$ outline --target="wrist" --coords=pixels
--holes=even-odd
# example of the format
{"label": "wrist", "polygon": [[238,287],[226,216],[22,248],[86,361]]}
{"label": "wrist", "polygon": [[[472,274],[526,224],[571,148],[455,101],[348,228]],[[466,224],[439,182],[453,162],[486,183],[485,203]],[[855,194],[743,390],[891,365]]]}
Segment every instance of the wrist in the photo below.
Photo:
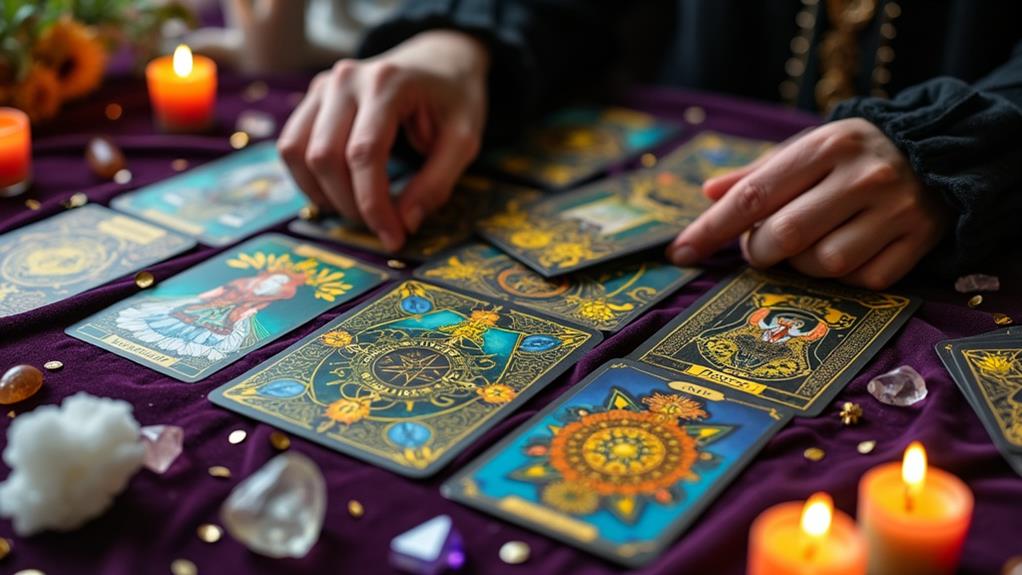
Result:
{"label": "wrist", "polygon": [[424,59],[431,64],[443,66],[454,71],[460,75],[478,77],[486,77],[490,63],[489,49],[481,40],[470,34],[456,30],[444,29],[437,29],[422,32],[410,38],[399,47],[400,51],[417,60]]}

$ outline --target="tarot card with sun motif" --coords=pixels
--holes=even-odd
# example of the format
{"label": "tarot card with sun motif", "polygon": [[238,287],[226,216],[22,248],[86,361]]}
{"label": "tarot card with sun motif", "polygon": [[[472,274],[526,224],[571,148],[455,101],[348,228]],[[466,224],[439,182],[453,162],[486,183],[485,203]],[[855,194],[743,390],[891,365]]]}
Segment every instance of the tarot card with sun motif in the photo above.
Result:
{"label": "tarot card with sun motif", "polygon": [[511,412],[575,362],[601,339],[599,332],[566,324],[517,307],[412,279],[402,283],[366,305],[346,313],[258,367],[214,391],[210,398],[214,403],[307,438],[341,452],[407,476],[424,477],[435,473],[475,438]]}
{"label": "tarot card with sun motif", "polygon": [[266,228],[296,216],[307,200],[291,179],[272,142],[265,142],[160,182],[115,198],[110,207],[132,214],[193,237],[206,245],[225,246]]}
{"label": "tarot card with sun motif", "polygon": [[918,299],[892,294],[868,291],[794,275],[747,269],[724,281],[654,335],[629,356],[645,363],[750,393],[805,416],[816,416],[910,317],[920,303]]}
{"label": "tarot card with sun motif", "polygon": [[0,317],[26,312],[67,298],[190,249],[195,245],[194,241],[156,226],[96,205],[87,205],[51,217],[0,236]]}
{"label": "tarot card with sun motif", "polygon": [[545,277],[552,277],[579,270],[668,242],[711,205],[711,201],[702,194],[702,182],[720,171],[741,166],[754,159],[766,147],[744,141],[735,149],[728,147],[730,140],[714,134],[703,134],[675,151],[655,167],[601,180],[577,190],[545,198],[528,205],[512,205],[480,221],[477,227],[480,234],[509,254]]}
{"label": "tarot card with sun motif", "polygon": [[609,361],[441,486],[443,495],[634,568],[649,562],[684,531],[791,417],[789,412],[732,389],[677,376],[634,361],[615,359]]}
{"label": "tarot card with sun motif", "polygon": [[538,125],[528,128],[516,146],[485,152],[480,162],[484,167],[497,171],[529,184],[552,190],[567,189],[592,177],[615,164],[623,163],[641,152],[657,146],[680,132],[679,126],[644,113],[619,107],[571,107],[557,111],[543,119]]}
{"label": "tarot card with sun motif", "polygon": [[[473,235],[475,222],[480,218],[508,206],[520,206],[540,198],[540,191],[502,183],[476,176],[463,176],[458,182],[449,202],[425,220],[418,233],[409,237],[404,247],[395,255],[401,258],[416,261],[425,261],[442,251],[464,243]],[[335,242],[379,254],[389,254],[378,237],[362,225],[353,223],[333,215],[315,221],[295,220],[289,224],[289,230],[297,234]]]}
{"label": "tarot card with sun motif", "polygon": [[473,243],[426,263],[416,271],[416,275],[424,279],[532,308],[573,322],[607,332],[616,332],[642,313],[699,275],[700,270],[676,267],[654,256],[647,256],[552,279],[545,278],[497,249],[485,244]]}
{"label": "tarot card with sun motif", "polygon": [[223,368],[328,310],[369,290],[388,278],[387,272],[334,252],[280,235],[265,234],[239,245],[69,327],[66,332],[72,336],[185,382],[195,382]]}

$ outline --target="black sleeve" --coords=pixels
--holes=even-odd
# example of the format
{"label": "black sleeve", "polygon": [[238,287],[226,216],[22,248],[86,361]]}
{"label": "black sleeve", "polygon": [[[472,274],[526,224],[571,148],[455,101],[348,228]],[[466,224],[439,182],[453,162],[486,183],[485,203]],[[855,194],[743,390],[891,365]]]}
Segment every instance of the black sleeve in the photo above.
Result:
{"label": "black sleeve", "polygon": [[1005,242],[1022,236],[1020,221],[1022,213],[1022,43],[1007,63],[973,85],[948,77],[936,78],[905,90],[892,99],[858,98],[846,101],[837,106],[830,120],[860,116],[878,126],[906,155],[916,173],[927,187],[940,193],[955,214],[954,233],[936,252],[931,262],[946,273],[968,271],[984,263]]}
{"label": "black sleeve", "polygon": [[551,0],[408,0],[394,17],[369,31],[359,50],[360,58],[378,54],[423,31],[433,29],[452,29],[469,33],[483,41],[490,50],[488,137],[502,137],[512,133],[558,94],[578,93],[580,87],[601,77],[600,65],[611,57],[611,30],[610,1]]}

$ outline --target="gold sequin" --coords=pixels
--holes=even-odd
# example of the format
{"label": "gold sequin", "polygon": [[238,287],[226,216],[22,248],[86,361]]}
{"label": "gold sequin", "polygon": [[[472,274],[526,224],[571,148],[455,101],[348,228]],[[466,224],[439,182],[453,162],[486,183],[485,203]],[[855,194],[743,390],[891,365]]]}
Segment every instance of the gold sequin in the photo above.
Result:
{"label": "gold sequin", "polygon": [[976,294],[969,299],[967,303],[968,307],[975,308],[979,306],[983,301],[983,296],[979,294]]}
{"label": "gold sequin", "polygon": [[995,324],[1001,326],[1005,326],[1013,324],[1012,318],[1005,314],[997,312],[991,314]]}
{"label": "gold sequin", "polygon": [[151,272],[143,270],[137,273],[134,279],[136,286],[142,289],[146,289],[154,285],[155,281],[155,277]]}
{"label": "gold sequin", "polygon": [[11,410],[7,412],[7,417],[12,419],[16,417],[16,412],[13,410]]}
{"label": "gold sequin", "polygon": [[122,168],[115,173],[113,177],[113,181],[118,184],[124,185],[129,183],[133,180],[133,175],[131,171],[125,168]]}
{"label": "gold sequin", "polygon": [[69,197],[63,204],[65,208],[70,209],[80,207],[88,203],[88,199],[87,195],[81,192],[78,192]]}
{"label": "gold sequin", "polygon": [[12,550],[12,545],[9,540],[4,538],[0,538],[0,560],[2,560],[10,554]]}
{"label": "gold sequin", "polygon": [[183,158],[179,158],[172,161],[171,164],[172,169],[176,172],[180,172],[185,170],[188,168],[189,164],[188,160]]}
{"label": "gold sequin", "polygon": [[207,543],[214,543],[220,540],[222,536],[222,529],[217,525],[209,523],[205,523],[198,526],[197,531],[198,538]]}
{"label": "gold sequin", "polygon": [[229,444],[236,445],[242,443],[247,437],[247,431],[240,429],[231,432],[228,437]]}
{"label": "gold sequin", "polygon": [[693,125],[698,125],[705,121],[706,117],[706,112],[702,107],[696,106],[690,106],[684,110],[683,117],[686,122]]}
{"label": "gold sequin", "polygon": [[863,414],[862,408],[857,404],[850,402],[845,402],[842,407],[841,411],[839,413],[839,417],[844,425],[852,425],[857,424]]}
{"label": "gold sequin", "polygon": [[291,444],[290,438],[285,434],[279,431],[272,431],[269,437],[269,441],[274,448],[280,451],[287,450]]}
{"label": "gold sequin", "polygon": [[354,518],[361,518],[364,514],[364,507],[359,501],[355,500],[349,500],[347,504],[347,509],[349,514]]}
{"label": "gold sequin", "polygon": [[643,167],[648,168],[655,166],[657,162],[657,158],[654,154],[650,153],[644,153],[640,158],[640,162]]}
{"label": "gold sequin", "polygon": [[306,221],[313,221],[319,218],[319,208],[313,204],[309,204],[302,207],[299,211],[299,218]]}
{"label": "gold sequin", "polygon": [[512,565],[521,564],[529,560],[531,550],[528,544],[522,541],[508,541],[502,545],[499,551],[499,557],[504,563]]}
{"label": "gold sequin", "polygon": [[26,199],[24,203],[27,208],[34,211],[41,209],[41,204],[38,200],[29,198],[31,199]]}
{"label": "gold sequin", "polygon": [[106,118],[112,121],[115,121],[121,118],[123,114],[123,108],[120,104],[116,103],[108,103],[104,110]]}
{"label": "gold sequin", "polygon": [[52,360],[45,362],[43,366],[46,370],[51,371],[56,371],[62,369],[64,365],[61,361],[57,360]]}
{"label": "gold sequin", "polygon": [[391,259],[386,262],[389,268],[396,269],[403,269],[407,267],[405,263],[399,260],[395,259]]}
{"label": "gold sequin", "polygon": [[871,453],[874,449],[876,445],[876,440],[867,440],[858,443],[856,448],[858,453],[865,455]]}
{"label": "gold sequin", "polygon": [[820,461],[824,458],[826,454],[824,450],[820,448],[816,447],[811,447],[804,450],[803,455],[805,459],[816,462]]}
{"label": "gold sequin", "polygon": [[249,144],[250,138],[246,132],[241,131],[237,131],[230,135],[229,142],[231,147],[237,150],[244,148]]}
{"label": "gold sequin", "polygon": [[230,469],[224,466],[218,466],[213,466],[208,469],[208,473],[213,477],[220,478],[231,478],[231,473]]}
{"label": "gold sequin", "polygon": [[171,563],[170,568],[172,575],[198,575],[198,570],[194,562],[186,559],[176,559]]}

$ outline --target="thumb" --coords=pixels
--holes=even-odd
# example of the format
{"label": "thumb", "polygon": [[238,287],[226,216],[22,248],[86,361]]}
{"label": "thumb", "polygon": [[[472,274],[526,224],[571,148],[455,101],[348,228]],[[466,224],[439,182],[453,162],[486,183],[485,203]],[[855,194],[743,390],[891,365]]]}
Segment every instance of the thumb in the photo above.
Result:
{"label": "thumb", "polygon": [[443,205],[449,198],[456,182],[464,170],[475,157],[480,145],[478,133],[465,124],[452,124],[442,130],[423,166],[404,189],[398,203],[398,208],[407,232],[411,234],[418,230],[426,216]]}

